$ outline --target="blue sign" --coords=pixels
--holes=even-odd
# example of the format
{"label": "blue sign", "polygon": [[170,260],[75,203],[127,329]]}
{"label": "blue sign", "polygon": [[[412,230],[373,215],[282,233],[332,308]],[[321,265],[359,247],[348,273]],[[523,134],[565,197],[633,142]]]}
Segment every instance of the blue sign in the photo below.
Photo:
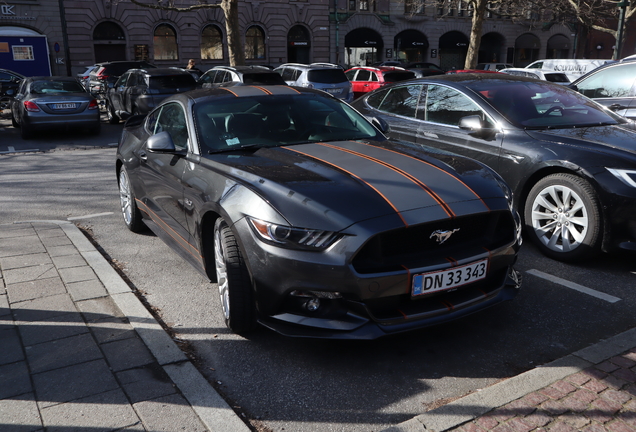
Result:
{"label": "blue sign", "polygon": [[54,45],[54,49],[57,54],[60,50],[60,46],[59,43],[56,42]]}

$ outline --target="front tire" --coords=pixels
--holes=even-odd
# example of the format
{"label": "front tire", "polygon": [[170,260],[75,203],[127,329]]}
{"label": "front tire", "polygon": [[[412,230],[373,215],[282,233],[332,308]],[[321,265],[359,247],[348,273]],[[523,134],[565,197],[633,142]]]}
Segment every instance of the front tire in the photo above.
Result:
{"label": "front tire", "polygon": [[120,204],[124,221],[129,230],[133,232],[138,233],[145,231],[146,227],[142,220],[142,215],[136,204],[135,198],[127,172],[124,166],[122,166],[119,175]]}
{"label": "front tire", "polygon": [[524,212],[526,227],[530,238],[546,256],[562,261],[575,261],[590,258],[599,252],[602,239],[601,214],[600,204],[596,192],[590,183],[583,178],[570,174],[560,173],[547,176],[536,183],[530,192],[527,199]]}
{"label": "front tire", "polygon": [[256,314],[250,277],[236,239],[225,221],[219,218],[216,222],[214,228],[214,255],[218,289],[225,323],[234,333],[244,334],[254,329],[256,322]]}
{"label": "front tire", "polygon": [[106,107],[106,111],[108,120],[110,124],[117,124],[119,123],[120,119],[115,112],[111,104],[107,101],[105,103]]}

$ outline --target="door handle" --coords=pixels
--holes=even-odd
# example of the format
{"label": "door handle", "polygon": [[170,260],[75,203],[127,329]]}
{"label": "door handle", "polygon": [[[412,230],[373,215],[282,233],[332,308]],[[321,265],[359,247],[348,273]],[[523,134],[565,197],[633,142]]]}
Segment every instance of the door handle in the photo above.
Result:
{"label": "door handle", "polygon": [[613,111],[624,109],[626,109],[629,107],[625,106],[621,105],[621,104],[616,103],[611,105],[608,108]]}
{"label": "door handle", "polygon": [[140,159],[144,161],[147,161],[148,158],[146,152],[144,151],[140,151],[139,154]]}

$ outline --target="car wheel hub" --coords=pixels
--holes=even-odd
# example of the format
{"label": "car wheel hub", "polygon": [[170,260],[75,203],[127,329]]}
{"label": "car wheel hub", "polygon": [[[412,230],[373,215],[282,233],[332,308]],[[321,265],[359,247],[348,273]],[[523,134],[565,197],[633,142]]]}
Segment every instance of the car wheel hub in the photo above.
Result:
{"label": "car wheel hub", "polygon": [[532,205],[532,225],[537,236],[543,244],[554,251],[567,252],[575,249],[581,245],[587,233],[589,226],[588,212],[583,201],[579,195],[567,186],[555,185],[544,189],[535,199]]}
{"label": "car wheel hub", "polygon": [[215,264],[218,288],[222,308],[225,319],[229,321],[230,315],[229,295],[227,273],[227,266],[224,257],[221,234],[221,229],[215,231]]}
{"label": "car wheel hub", "polygon": [[132,217],[132,204],[131,200],[130,187],[127,176],[123,170],[120,174],[120,201],[122,213],[126,223],[130,224]]}

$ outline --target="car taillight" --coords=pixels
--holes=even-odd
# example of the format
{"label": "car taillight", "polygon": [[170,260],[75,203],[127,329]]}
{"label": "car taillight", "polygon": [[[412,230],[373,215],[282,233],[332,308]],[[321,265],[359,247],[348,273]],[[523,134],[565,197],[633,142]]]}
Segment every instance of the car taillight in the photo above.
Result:
{"label": "car taillight", "polygon": [[25,101],[24,104],[25,109],[30,112],[39,112],[40,110],[39,108],[34,102],[30,101]]}
{"label": "car taillight", "polygon": [[89,104],[88,107],[89,110],[98,109],[99,107],[98,103],[96,99],[92,99]]}

